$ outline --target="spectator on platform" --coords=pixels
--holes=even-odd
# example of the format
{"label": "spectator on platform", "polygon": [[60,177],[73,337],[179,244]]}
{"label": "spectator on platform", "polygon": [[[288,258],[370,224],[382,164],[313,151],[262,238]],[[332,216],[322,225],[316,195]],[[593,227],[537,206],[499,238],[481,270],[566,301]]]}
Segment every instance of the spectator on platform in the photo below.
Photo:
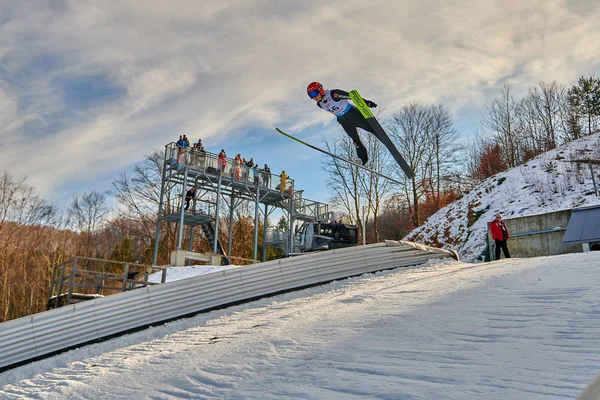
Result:
{"label": "spectator on platform", "polygon": [[241,167],[243,163],[243,160],[240,154],[238,153],[234,159],[233,163],[234,169],[234,179],[238,181],[240,181],[242,176]]}
{"label": "spectator on platform", "polygon": [[227,163],[227,158],[224,149],[222,149],[219,154],[218,157],[217,163],[218,165],[219,173],[223,173],[225,170]]}
{"label": "spectator on platform", "polygon": [[254,179],[254,184],[258,186],[260,182],[260,174],[257,163],[256,165],[255,163],[252,168],[253,175]]}
{"label": "spectator on platform", "polygon": [[280,191],[283,193],[285,190],[286,185],[289,178],[289,177],[286,173],[284,169],[280,175]]}
{"label": "spectator on platform", "polygon": [[510,237],[508,229],[502,219],[501,213],[497,213],[495,220],[490,223],[490,229],[492,237],[495,242],[495,260],[500,260],[500,251],[502,248],[505,258],[511,258],[507,245],[507,241]]}
{"label": "spectator on platform", "polygon": [[202,145],[202,141],[200,138],[197,143],[194,144],[194,148],[199,151],[203,146]]}
{"label": "spectator on platform", "polygon": [[190,202],[194,199],[195,195],[195,188],[191,188],[186,192],[185,199],[185,206],[184,211],[187,211],[190,205]]}
{"label": "spectator on platform", "polygon": [[176,144],[177,148],[177,167],[178,169],[182,169],[185,165],[186,145],[184,138],[184,136],[180,135],[179,139]]}
{"label": "spectator on platform", "polygon": [[185,134],[183,136],[183,140],[185,143],[185,147],[188,148],[190,147],[190,143],[189,140]]}
{"label": "spectator on platform", "polygon": [[262,171],[262,178],[263,184],[267,187],[269,187],[271,170],[270,169],[266,163]]}
{"label": "spectator on platform", "polygon": [[253,158],[250,159],[250,160],[246,162],[246,166],[250,168],[253,168],[255,164]]}
{"label": "spectator on platform", "polygon": [[198,144],[197,142],[194,146],[197,146],[196,149],[195,160],[196,158],[196,165],[197,165],[202,168],[206,168],[206,153],[203,146],[200,143],[199,147]]}

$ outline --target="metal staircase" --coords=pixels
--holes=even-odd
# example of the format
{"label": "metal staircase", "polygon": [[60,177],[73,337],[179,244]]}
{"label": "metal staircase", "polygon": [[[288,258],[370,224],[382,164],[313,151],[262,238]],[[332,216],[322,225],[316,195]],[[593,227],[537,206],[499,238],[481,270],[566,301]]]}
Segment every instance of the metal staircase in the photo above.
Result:
{"label": "metal staircase", "polygon": [[[207,239],[211,245],[214,243],[215,234],[214,236],[215,231],[212,222],[201,223],[201,227]],[[222,259],[222,265],[230,265],[229,261],[225,252],[219,241],[217,239],[217,249],[218,253],[225,256]]]}

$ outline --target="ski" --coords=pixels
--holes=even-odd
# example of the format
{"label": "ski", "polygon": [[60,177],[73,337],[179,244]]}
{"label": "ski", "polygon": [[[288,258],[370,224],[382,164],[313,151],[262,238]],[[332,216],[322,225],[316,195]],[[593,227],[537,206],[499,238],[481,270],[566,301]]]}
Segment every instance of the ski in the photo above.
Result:
{"label": "ski", "polygon": [[402,169],[408,178],[412,179],[415,175],[413,171],[406,161],[396,148],[392,141],[376,119],[364,100],[356,90],[352,90],[349,94],[351,99],[373,130],[375,135],[386,147],[390,152],[398,164]]}
{"label": "ski", "polygon": [[403,183],[397,180],[386,175],[382,174],[360,164],[336,155],[329,152],[313,145],[303,141],[285,132],[278,128],[276,128],[277,132],[278,132],[287,137],[310,148],[311,148],[329,156],[339,160],[350,164],[370,172],[381,177],[398,184],[402,185]]}

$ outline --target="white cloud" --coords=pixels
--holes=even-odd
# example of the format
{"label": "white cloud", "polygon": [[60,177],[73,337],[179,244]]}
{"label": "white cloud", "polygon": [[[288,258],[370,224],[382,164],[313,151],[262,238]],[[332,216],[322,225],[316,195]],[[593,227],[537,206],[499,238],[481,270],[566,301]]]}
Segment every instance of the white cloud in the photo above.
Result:
{"label": "white cloud", "polygon": [[[314,135],[333,119],[315,107],[304,92],[307,83],[318,79],[327,86],[358,90],[390,111],[412,101],[445,103],[455,111],[465,107],[483,107],[488,96],[509,82],[516,92],[543,80],[572,84],[580,75],[597,74],[600,63],[595,56],[600,52],[599,7],[590,7],[585,1],[533,0],[500,2],[492,0],[457,0],[446,4],[434,1],[406,2],[342,0],[327,3],[271,0],[203,2],[178,0],[169,2],[128,0],[103,2],[79,1],[55,2],[50,5],[29,1],[14,1],[0,30],[0,122],[0,135],[11,147],[0,150],[0,167],[19,175],[29,175],[29,182],[46,194],[69,181],[74,165],[89,166],[90,178],[108,168],[121,169],[152,148],[159,148],[185,131],[191,138],[221,143],[251,125],[266,130],[280,124],[295,130],[314,127]],[[77,93],[77,83],[89,81],[102,76],[104,86]],[[32,154],[26,150],[34,139],[40,150]],[[105,95],[89,105],[82,97]],[[65,85],[75,85],[75,94],[70,97]]]}

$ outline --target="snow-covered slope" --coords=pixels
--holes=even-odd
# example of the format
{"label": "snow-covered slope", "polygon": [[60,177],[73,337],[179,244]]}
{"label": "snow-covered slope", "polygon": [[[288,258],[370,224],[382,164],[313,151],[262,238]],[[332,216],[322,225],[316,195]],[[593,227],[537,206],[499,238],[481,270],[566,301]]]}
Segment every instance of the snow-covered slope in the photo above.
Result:
{"label": "snow-covered slope", "polygon": [[[589,158],[600,159],[600,134],[594,134],[543,154],[522,165],[488,178],[470,192],[430,217],[423,225],[410,233],[405,240],[429,244],[438,247],[456,249],[464,260],[476,260],[480,258],[485,247],[485,236],[488,222],[493,220],[496,213],[501,212],[505,218],[520,217],[574,208],[583,206],[600,204],[600,198],[595,195],[589,164],[579,164],[572,161]],[[594,165],[594,171],[597,178],[600,167]]]}
{"label": "snow-covered slope", "polygon": [[35,399],[183,399],[330,400],[399,399],[516,400],[574,399],[600,370],[600,290],[600,252],[583,253],[472,264],[450,260],[360,276],[223,309],[172,322],[74,350],[0,373],[0,399],[18,400]]}

